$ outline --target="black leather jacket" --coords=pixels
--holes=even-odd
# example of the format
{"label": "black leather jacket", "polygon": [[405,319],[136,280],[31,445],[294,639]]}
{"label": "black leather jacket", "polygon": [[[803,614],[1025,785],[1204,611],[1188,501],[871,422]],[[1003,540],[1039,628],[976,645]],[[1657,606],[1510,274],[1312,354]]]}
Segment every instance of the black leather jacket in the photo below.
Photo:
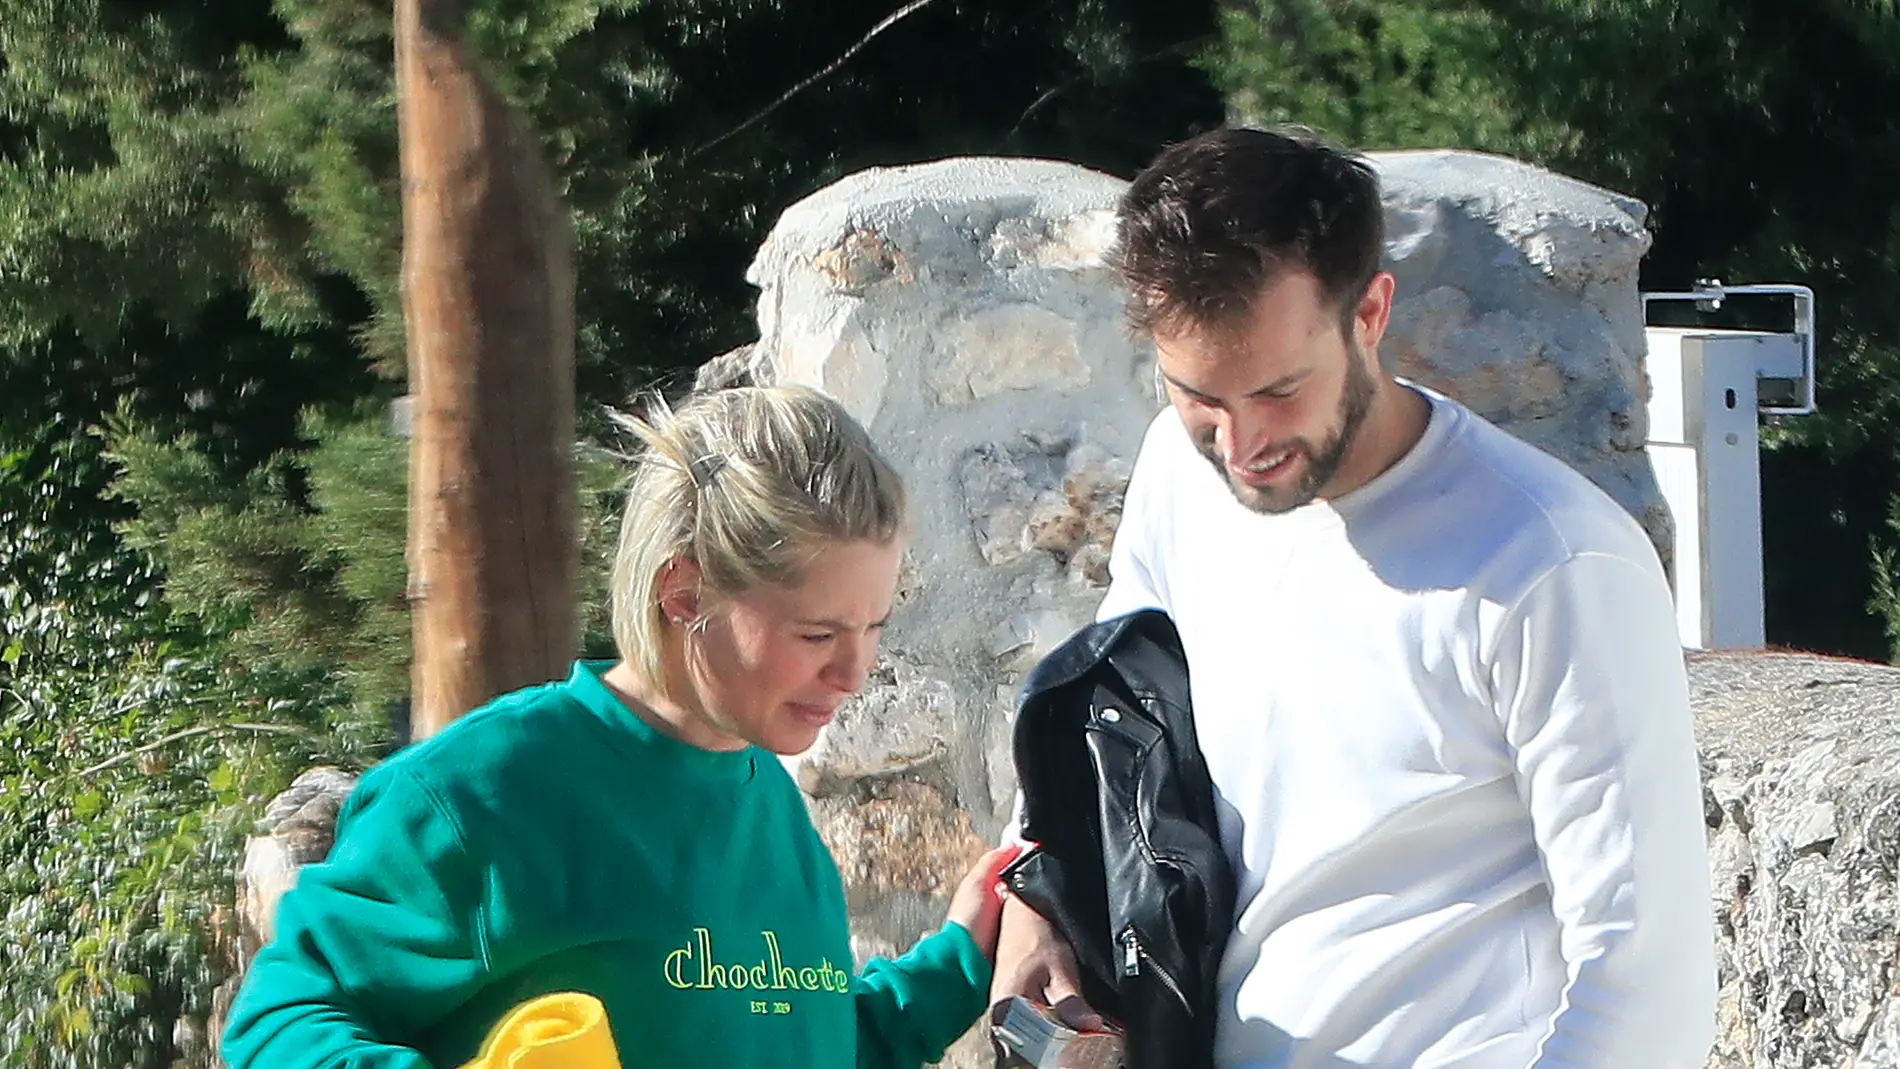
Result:
{"label": "black leather jacket", "polygon": [[1184,652],[1173,622],[1160,611],[1146,610],[1086,627],[1044,658],[1025,681],[1014,729],[1014,755],[1023,801],[1021,836],[1036,846],[1004,874],[1014,893],[1051,922],[1076,952],[1085,999],[1127,1029],[1127,1069],[1203,1069],[1212,1065],[1217,970],[1233,923],[1234,875],[1220,842],[1213,789],[1194,731]]}

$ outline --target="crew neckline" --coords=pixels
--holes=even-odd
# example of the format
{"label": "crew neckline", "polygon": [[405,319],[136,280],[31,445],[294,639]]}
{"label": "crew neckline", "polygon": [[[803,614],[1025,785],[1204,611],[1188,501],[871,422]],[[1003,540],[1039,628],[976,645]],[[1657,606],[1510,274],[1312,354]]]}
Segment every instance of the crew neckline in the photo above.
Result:
{"label": "crew neckline", "polygon": [[591,661],[577,660],[564,687],[580,704],[604,723],[611,735],[656,758],[661,766],[688,778],[735,784],[748,782],[755,777],[760,753],[758,747],[749,745],[736,751],[712,751],[693,746],[660,731],[637,714],[600,677],[617,662],[610,660]]}
{"label": "crew neckline", "polygon": [[1419,438],[1397,462],[1352,491],[1326,500],[1331,510],[1344,519],[1349,519],[1408,481],[1412,474],[1443,450],[1463,421],[1463,412],[1460,406],[1441,393],[1403,379],[1395,379],[1399,384],[1423,397],[1430,405],[1427,425]]}

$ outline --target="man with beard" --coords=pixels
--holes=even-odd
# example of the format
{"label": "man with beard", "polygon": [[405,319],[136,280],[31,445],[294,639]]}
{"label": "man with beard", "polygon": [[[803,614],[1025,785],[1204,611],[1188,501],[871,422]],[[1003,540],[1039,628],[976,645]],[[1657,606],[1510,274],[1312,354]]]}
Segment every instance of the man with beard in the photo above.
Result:
{"label": "man with beard", "polygon": [[[1395,282],[1379,269],[1384,227],[1376,173],[1362,160],[1304,135],[1228,128],[1171,147],[1132,183],[1119,208],[1117,255],[1135,329],[1151,335],[1170,404],[1152,424],[1133,471],[1101,617],[1157,606],[1176,620],[1188,654],[1197,732],[1217,790],[1223,844],[1238,873],[1236,925],[1221,967],[1215,1058],[1221,1069],[1701,1069],[1713,1036],[1715,970],[1703,814],[1683,663],[1666,576],[1642,529],[1584,477],[1443,396],[1391,376],[1378,362]],[[1069,950],[1026,905],[1007,905],[992,997],[1026,994],[1087,1025]]]}

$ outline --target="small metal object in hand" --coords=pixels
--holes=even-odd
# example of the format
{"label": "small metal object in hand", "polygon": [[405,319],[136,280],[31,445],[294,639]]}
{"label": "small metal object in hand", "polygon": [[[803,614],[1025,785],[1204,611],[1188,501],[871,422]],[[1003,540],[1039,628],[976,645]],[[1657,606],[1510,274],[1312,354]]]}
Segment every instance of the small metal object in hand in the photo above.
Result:
{"label": "small metal object in hand", "polygon": [[1108,1025],[1102,1031],[1078,1031],[1063,1023],[1052,1009],[1018,996],[996,1006],[991,1014],[991,1037],[997,1056],[997,1069],[1120,1069],[1123,1065],[1123,1038],[1119,1031]]}

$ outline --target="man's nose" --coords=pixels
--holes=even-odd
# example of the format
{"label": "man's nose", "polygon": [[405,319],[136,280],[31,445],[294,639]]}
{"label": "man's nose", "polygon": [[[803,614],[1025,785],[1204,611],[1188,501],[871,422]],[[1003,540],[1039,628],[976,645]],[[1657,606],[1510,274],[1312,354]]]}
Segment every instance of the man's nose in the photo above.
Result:
{"label": "man's nose", "polygon": [[1273,439],[1273,428],[1268,421],[1257,414],[1223,408],[1216,417],[1216,431],[1217,441],[1226,462],[1237,464],[1243,463],[1267,446]]}

